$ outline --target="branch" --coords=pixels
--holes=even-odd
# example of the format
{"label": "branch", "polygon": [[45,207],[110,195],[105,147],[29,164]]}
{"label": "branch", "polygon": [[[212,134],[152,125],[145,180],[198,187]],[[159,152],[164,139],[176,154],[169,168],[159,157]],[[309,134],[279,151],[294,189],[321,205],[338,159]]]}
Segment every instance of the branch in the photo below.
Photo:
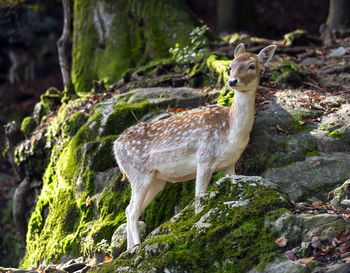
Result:
{"label": "branch", "polygon": [[64,86],[69,90],[72,89],[71,73],[71,65],[69,61],[70,46],[71,34],[71,11],[70,0],[62,0],[63,9],[64,13],[64,20],[62,36],[60,38],[57,42],[58,53],[61,70],[63,81]]}

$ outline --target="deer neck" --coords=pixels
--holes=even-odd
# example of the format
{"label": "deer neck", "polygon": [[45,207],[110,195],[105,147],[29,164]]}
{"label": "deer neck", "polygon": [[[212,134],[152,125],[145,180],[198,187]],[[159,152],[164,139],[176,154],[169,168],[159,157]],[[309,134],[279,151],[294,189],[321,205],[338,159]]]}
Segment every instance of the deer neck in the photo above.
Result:
{"label": "deer neck", "polygon": [[234,98],[230,110],[230,129],[232,134],[237,135],[235,134],[243,135],[247,134],[249,135],[253,125],[254,120],[255,98],[257,87],[252,90],[246,91],[245,92],[235,91]]}

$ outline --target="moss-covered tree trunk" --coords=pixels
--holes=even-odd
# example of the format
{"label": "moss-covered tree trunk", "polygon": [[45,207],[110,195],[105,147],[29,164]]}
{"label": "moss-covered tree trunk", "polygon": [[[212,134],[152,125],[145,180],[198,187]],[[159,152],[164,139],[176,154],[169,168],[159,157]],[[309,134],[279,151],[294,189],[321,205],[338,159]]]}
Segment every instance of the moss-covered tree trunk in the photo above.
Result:
{"label": "moss-covered tree trunk", "polygon": [[119,79],[125,71],[143,64],[150,60],[169,57],[168,49],[177,42],[185,45],[189,43],[189,33],[199,22],[182,0],[122,0],[118,1],[102,0],[76,0],[74,4],[74,23],[72,78],[75,89],[78,93],[89,92],[92,86],[92,81],[97,79],[112,83]]}
{"label": "moss-covered tree trunk", "polygon": [[325,39],[334,38],[335,32],[350,29],[350,1],[346,0],[330,0],[329,12],[328,15],[326,23],[321,29],[322,38]]}

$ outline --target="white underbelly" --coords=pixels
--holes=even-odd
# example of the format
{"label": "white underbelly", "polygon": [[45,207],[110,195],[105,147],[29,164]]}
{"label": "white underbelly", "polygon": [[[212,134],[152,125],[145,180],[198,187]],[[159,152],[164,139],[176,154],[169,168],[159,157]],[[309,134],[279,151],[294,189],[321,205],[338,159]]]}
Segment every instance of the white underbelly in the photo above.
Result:
{"label": "white underbelly", "polygon": [[189,155],[177,158],[171,158],[170,154],[169,159],[161,164],[157,164],[154,168],[155,172],[155,177],[158,179],[171,182],[181,182],[186,181],[192,179],[196,177],[197,162],[195,154],[191,154]]}

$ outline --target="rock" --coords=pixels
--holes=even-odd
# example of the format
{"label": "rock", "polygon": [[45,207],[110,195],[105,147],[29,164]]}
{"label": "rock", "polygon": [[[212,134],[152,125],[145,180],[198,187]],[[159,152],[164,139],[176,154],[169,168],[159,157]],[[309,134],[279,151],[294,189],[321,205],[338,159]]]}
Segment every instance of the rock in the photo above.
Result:
{"label": "rock", "polygon": [[272,230],[276,232],[277,232],[280,237],[285,236],[288,240],[288,247],[297,245],[300,242],[301,238],[301,229],[299,221],[297,216],[288,211],[285,211],[281,216],[276,219],[272,218],[272,219],[265,222],[265,226],[268,226]]}
{"label": "rock", "polygon": [[344,55],[348,52],[342,45],[341,47],[339,47],[336,49],[331,51],[328,56],[335,57],[340,57]]}
{"label": "rock", "polygon": [[330,114],[323,117],[321,121],[320,127],[324,130],[328,131],[329,132],[329,136],[335,138],[340,138],[345,142],[347,142],[349,146],[350,144],[350,104],[342,104],[338,110]]}
{"label": "rock", "polygon": [[68,272],[68,273],[72,273],[82,269],[86,267],[86,264],[84,263],[73,263],[67,266],[62,267],[62,269]]}
{"label": "rock", "polygon": [[145,99],[152,103],[156,103],[165,102],[172,107],[181,108],[191,108],[198,107],[204,105],[208,94],[201,92],[201,89],[195,89],[187,87],[180,87],[176,88],[168,87],[154,87],[152,88],[138,88],[128,92],[131,96],[127,101],[131,102],[137,99]]}
{"label": "rock", "polygon": [[337,264],[331,265],[322,272],[326,273],[346,273],[350,272],[350,264],[348,263],[339,263],[341,264]]}
{"label": "rock", "polygon": [[256,267],[249,271],[248,273],[273,273],[277,272],[290,273],[305,273],[310,272],[306,267],[305,265],[295,261],[276,259],[276,260],[269,264],[264,268],[260,270]]}
{"label": "rock", "polygon": [[318,156],[311,156],[300,162],[296,162],[284,167],[270,169],[265,172],[264,177],[279,185],[284,192],[287,193],[292,200],[299,200],[303,195],[316,196],[321,199],[326,200],[323,191],[319,196],[315,193],[311,192],[321,187],[330,186],[345,180],[350,177],[350,154],[340,153],[336,153],[328,154],[322,153]]}
{"label": "rock", "polygon": [[[233,272],[247,272],[261,261],[272,260],[284,252],[273,243],[279,237],[279,231],[284,232],[283,227],[277,231],[262,223],[271,219],[278,219],[286,212],[289,205],[285,195],[280,193],[276,185],[260,177],[234,176],[226,176],[215,182],[210,188],[209,192],[198,197],[189,205],[180,212],[181,216],[166,222],[157,228],[157,232],[152,232],[138,248],[130,251],[126,251],[113,261],[114,271],[123,272],[120,267],[128,268],[129,272]],[[275,225],[279,227],[284,225]]]}
{"label": "rock", "polygon": [[321,240],[327,240],[331,241],[331,239],[337,236],[342,231],[350,228],[350,224],[346,221],[340,216],[335,214],[319,214],[315,215],[305,214],[301,214],[297,216],[302,227],[302,241],[306,242],[310,242],[313,236],[317,236]]}
{"label": "rock", "polygon": [[339,207],[343,206],[348,207],[350,206],[349,202],[350,202],[349,198],[350,200],[350,179],[346,181],[345,181],[342,186],[335,189],[328,194],[328,198],[330,201],[330,205],[332,206]]}
{"label": "rock", "polygon": [[[126,250],[127,246],[127,236],[126,223],[124,223],[119,226],[113,234],[111,241],[110,248],[112,252],[112,255],[114,258],[119,256],[122,252]],[[142,221],[138,221],[138,225],[140,233],[141,241],[143,241],[146,236],[146,224]]]}

